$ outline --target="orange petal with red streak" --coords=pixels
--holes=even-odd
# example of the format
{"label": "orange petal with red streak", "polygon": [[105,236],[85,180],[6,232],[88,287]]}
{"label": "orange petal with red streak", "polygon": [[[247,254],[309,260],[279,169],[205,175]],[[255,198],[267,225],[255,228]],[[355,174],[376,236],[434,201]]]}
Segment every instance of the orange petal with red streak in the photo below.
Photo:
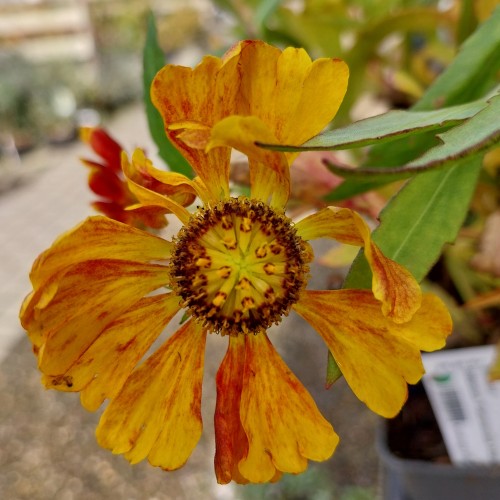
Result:
{"label": "orange petal with red streak", "polygon": [[288,199],[290,191],[290,174],[288,162],[284,153],[267,150],[258,146],[257,143],[278,143],[277,139],[265,123],[255,116],[231,116],[220,121],[213,127],[210,140],[207,146],[209,150],[223,146],[235,148],[248,156],[249,160],[251,184],[251,197],[268,202],[269,198],[271,206],[283,208]]}
{"label": "orange petal with red streak", "polygon": [[[149,161],[145,156],[142,150],[135,149],[130,163],[126,154],[122,154],[122,169],[128,181],[129,188],[142,205],[155,205],[163,208],[177,216],[181,222],[186,223],[190,217],[190,213],[183,205],[183,203],[191,203],[194,198],[194,191],[189,180],[180,174],[176,174],[177,178],[176,182],[179,182],[180,188],[177,192],[173,186],[170,186],[171,191],[180,197],[180,203],[175,198],[175,196],[166,196],[162,194],[160,186],[167,190],[167,185],[163,183],[158,183],[151,175],[152,166]],[[187,190],[184,193],[180,190]]]}
{"label": "orange petal with red streak", "polygon": [[171,293],[144,298],[135,304],[131,308],[105,328],[90,346],[76,360],[69,369],[56,375],[44,376],[43,381],[46,387],[66,391],[81,392],[81,401],[83,406],[90,411],[95,411],[103,402],[107,398],[114,399],[137,364],[179,309],[179,298]]}
{"label": "orange petal with red streak", "polygon": [[241,423],[240,414],[240,405],[243,380],[243,369],[245,362],[245,336],[239,335],[229,337],[228,350],[218,371],[216,379],[217,393],[216,408],[214,417],[216,449],[214,464],[217,482],[221,484],[227,484],[232,480],[243,485],[248,482],[239,472],[238,463],[248,453],[248,442]]}
{"label": "orange petal with red streak", "polygon": [[178,469],[184,465],[199,440],[202,431],[201,408],[201,397],[206,333],[193,321],[188,321],[157,351],[133,372],[116,398],[111,401],[102,416],[96,432],[97,439],[100,445],[116,454],[123,454],[133,464],[147,458],[152,465],[168,470]]}
{"label": "orange petal with red streak", "polygon": [[355,212],[346,208],[328,207],[303,219],[296,224],[297,233],[306,240],[321,238],[332,238],[342,243],[364,247],[366,257],[373,273],[372,288],[375,297],[382,302],[382,312],[396,322],[407,322],[421,305],[421,291],[417,282],[408,270],[396,262],[384,256],[380,250],[371,239],[370,229],[361,217]]}
{"label": "orange petal with red streak", "polygon": [[248,455],[239,461],[239,472],[251,482],[259,483],[271,481],[278,472],[297,473],[303,472],[307,467],[307,460],[323,461],[330,457],[338,444],[339,439],[332,427],[321,414],[311,396],[289,369],[272,346],[266,334],[246,335],[245,364],[241,400],[241,421],[249,443]]}
{"label": "orange petal with red streak", "polygon": [[444,304],[435,296],[431,294],[424,295],[422,305],[409,322],[402,324],[397,324],[382,314],[379,303],[369,290],[312,291],[305,290],[299,302],[294,305],[294,309],[310,323],[323,338],[354,393],[362,401],[373,411],[385,417],[393,417],[399,412],[407,397],[407,383],[416,384],[424,373],[420,350],[434,350],[443,347],[452,327],[450,316]]}
{"label": "orange petal with red streak", "polygon": [[127,311],[144,296],[168,284],[168,269],[164,266],[126,261],[101,259],[82,262],[73,266],[45,282],[35,295],[37,300],[32,302],[29,317],[23,318],[23,323],[32,342],[40,347],[39,358],[39,368],[45,375],[55,375],[65,372],[110,324]]}

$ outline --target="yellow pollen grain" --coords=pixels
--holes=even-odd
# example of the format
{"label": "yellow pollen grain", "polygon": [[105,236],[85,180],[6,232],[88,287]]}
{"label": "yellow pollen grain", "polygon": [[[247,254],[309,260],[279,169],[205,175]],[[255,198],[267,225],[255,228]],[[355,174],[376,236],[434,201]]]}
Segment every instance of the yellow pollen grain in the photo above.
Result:
{"label": "yellow pollen grain", "polygon": [[197,267],[206,268],[208,268],[207,269],[211,267],[211,261],[210,257],[201,257],[197,259],[195,263]]}
{"label": "yellow pollen grain", "polygon": [[267,243],[263,243],[255,250],[255,254],[257,258],[263,258],[267,256],[268,251],[268,247]]}
{"label": "yellow pollen grain", "polygon": [[237,248],[237,241],[234,237],[230,236],[228,236],[223,239],[223,243],[225,247],[229,250],[233,250]]}
{"label": "yellow pollen grain", "polygon": [[232,270],[231,267],[227,266],[223,266],[217,270],[217,275],[221,278],[223,279],[227,279],[230,275]]}
{"label": "yellow pollen grain", "polygon": [[241,289],[246,290],[250,289],[251,285],[250,281],[246,277],[242,277],[236,286],[235,288],[240,290]]}
{"label": "yellow pollen grain", "polygon": [[275,255],[276,255],[280,254],[283,248],[281,245],[274,243],[273,242],[270,246],[271,252]]}
{"label": "yellow pollen grain", "polygon": [[273,303],[275,302],[276,298],[276,296],[274,290],[270,287],[264,292],[264,296],[267,301],[272,304]]}
{"label": "yellow pollen grain", "polygon": [[243,309],[245,312],[251,309],[254,309],[255,307],[255,300],[251,297],[244,297],[241,301],[241,302]]}
{"label": "yellow pollen grain", "polygon": [[244,232],[248,232],[251,231],[252,227],[252,222],[250,218],[246,217],[244,217],[241,222],[240,225],[240,231]]}
{"label": "yellow pollen grain", "polygon": [[266,263],[263,267],[266,274],[268,275],[272,275],[275,273],[276,267],[273,263]]}
{"label": "yellow pollen grain", "polygon": [[202,289],[194,298],[195,300],[199,300],[204,299],[208,296],[207,295],[206,291]]}
{"label": "yellow pollen grain", "polygon": [[207,276],[203,274],[198,274],[200,275],[196,275],[192,283],[194,288],[197,288],[201,287],[206,286],[208,281]]}
{"label": "yellow pollen grain", "polygon": [[212,302],[213,305],[218,308],[222,306],[226,300],[227,298],[227,294],[223,292],[219,291],[216,295]]}
{"label": "yellow pollen grain", "polygon": [[264,223],[262,224],[261,225],[261,231],[264,235],[269,236],[271,235],[273,231],[273,227],[271,223]]}
{"label": "yellow pollen grain", "polygon": [[228,230],[232,228],[233,227],[233,223],[231,217],[226,215],[224,215],[221,220],[221,224],[223,228],[223,229]]}

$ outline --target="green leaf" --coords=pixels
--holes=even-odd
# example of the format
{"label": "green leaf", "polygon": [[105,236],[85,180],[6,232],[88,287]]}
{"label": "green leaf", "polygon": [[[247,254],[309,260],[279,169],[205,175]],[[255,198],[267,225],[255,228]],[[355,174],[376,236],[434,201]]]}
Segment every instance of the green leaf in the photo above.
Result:
{"label": "green leaf", "polygon": [[500,8],[497,8],[493,13],[462,45],[456,57],[449,66],[426,92],[412,110],[416,111],[439,108],[473,100],[487,93],[500,70]]}
{"label": "green leaf", "polygon": [[325,385],[328,390],[338,379],[342,377],[342,373],[339,367],[329,352],[326,381]]}
{"label": "green leaf", "polygon": [[438,110],[417,112],[396,110],[374,117],[358,121],[350,125],[321,134],[311,139],[300,146],[275,145],[261,144],[261,146],[271,150],[287,151],[334,150],[347,149],[392,141],[401,137],[456,125],[473,116],[487,106],[486,98],[484,98],[473,102]]}
{"label": "green leaf", "polygon": [[420,182],[408,182],[381,213],[379,227],[373,232],[373,239],[387,256],[409,269],[418,281],[422,280],[439,257],[445,244],[454,242],[466,216],[475,188],[482,163],[482,154],[457,160],[454,166],[444,171],[430,171],[415,178]]}
{"label": "green leaf", "polygon": [[148,23],[145,47],[143,53],[143,74],[144,96],[145,109],[150,132],[154,141],[158,147],[158,154],[165,162],[169,169],[181,173],[190,177],[192,176],[192,170],[189,164],[168,139],[165,133],[164,124],[161,116],[151,101],[149,89],[156,74],[165,64],[164,54],[158,43],[154,15],[150,13],[148,19]]}
{"label": "green leaf", "polygon": [[[500,8],[497,8],[489,19],[484,22],[462,45],[456,57],[448,67],[425,93],[412,109],[413,112],[431,110],[441,107],[452,106],[480,98],[489,92],[496,85],[495,80],[500,69]],[[373,146],[365,165],[383,167],[403,165],[416,158],[435,144],[435,138],[432,131],[415,136],[408,136],[390,143]],[[387,182],[376,180],[359,182],[351,179],[345,181],[327,197],[327,201],[339,201],[381,186]]]}
{"label": "green leaf", "polygon": [[[408,182],[386,207],[380,215],[381,223],[372,236],[385,255],[405,266],[419,282],[424,278],[441,253],[444,244],[453,242],[465,218],[476,184],[482,163],[482,157],[478,155],[458,160],[451,169],[426,172],[418,177],[418,182]],[[371,288],[371,272],[364,255],[360,252],[354,262],[344,284],[344,288]],[[333,357],[329,353],[327,369],[327,384],[330,376],[338,368]]]}
{"label": "green leaf", "polygon": [[[427,172],[412,179],[387,206],[381,215],[381,223],[373,235],[374,240],[388,256],[408,267],[418,280],[422,280],[441,253],[443,245],[454,241],[466,215],[475,187],[481,166],[481,157],[477,154],[458,161],[449,169]],[[446,70],[427,91],[412,110],[418,111],[453,105],[476,99],[486,93],[500,67],[500,7],[493,14],[463,45],[458,55]],[[371,274],[361,252],[351,268],[344,287],[357,288],[369,288],[371,284]],[[383,158],[390,158],[395,152],[392,144],[379,147],[377,153],[382,157],[381,164],[388,164]],[[410,137],[397,142],[400,150],[407,154],[408,146],[414,138]],[[415,157],[428,146],[424,139],[413,151]],[[327,372],[334,360],[330,353]]]}
{"label": "green leaf", "polygon": [[262,0],[258,5],[255,11],[255,22],[260,32],[262,32],[269,18],[281,4],[281,0]]}
{"label": "green leaf", "polygon": [[500,136],[500,95],[492,98],[487,107],[463,124],[437,136],[443,143],[429,150],[419,158],[407,164],[408,167],[420,168],[426,166],[435,165],[442,165],[449,162],[452,159],[458,159],[469,155],[474,154],[487,148],[499,140]]}
{"label": "green leaf", "polygon": [[[398,262],[410,270],[417,280],[421,281],[438,258],[445,243],[453,243],[466,215],[482,164],[482,157],[478,155],[456,161],[455,165],[446,171],[431,171],[419,176],[419,182],[408,182],[385,208],[380,215],[380,224],[371,236],[386,256]],[[353,264],[344,285],[345,288],[371,288],[371,272],[361,252]],[[454,189],[448,187],[452,180]]]}
{"label": "green leaf", "polygon": [[491,99],[489,105],[469,120],[454,128],[437,136],[442,143],[429,150],[417,159],[401,167],[375,168],[359,168],[355,169],[329,164],[330,170],[338,175],[347,178],[356,178],[366,180],[371,176],[381,181],[390,182],[410,177],[428,170],[450,166],[458,159],[477,154],[491,147],[500,141],[500,122],[498,118],[500,114],[500,94]]}

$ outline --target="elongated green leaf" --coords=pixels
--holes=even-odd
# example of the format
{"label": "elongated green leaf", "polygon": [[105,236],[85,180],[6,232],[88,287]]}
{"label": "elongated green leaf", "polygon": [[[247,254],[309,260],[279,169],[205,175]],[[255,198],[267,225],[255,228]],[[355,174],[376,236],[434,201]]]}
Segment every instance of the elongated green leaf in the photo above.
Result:
{"label": "elongated green leaf", "polygon": [[442,165],[449,162],[452,159],[456,159],[476,153],[487,148],[499,140],[500,136],[500,96],[495,96],[490,100],[490,104],[484,109],[476,115],[459,126],[451,130],[438,135],[438,137],[443,143],[429,150],[419,158],[407,164],[408,167],[419,168],[430,165]]}
{"label": "elongated green leaf", "polygon": [[401,137],[456,125],[473,116],[487,106],[486,98],[473,102],[438,110],[417,112],[396,110],[374,117],[358,121],[350,125],[321,134],[311,139],[300,146],[289,146],[261,145],[269,149],[284,151],[335,150],[366,146],[371,144],[392,141]]}
{"label": "elongated green leaf", "polygon": [[[384,251],[389,251],[388,256],[409,267],[418,279],[422,279],[439,256],[445,243],[453,241],[461,226],[472,195],[480,166],[481,160],[480,155],[457,160],[455,165],[448,169],[427,172],[412,179],[385,208],[381,217],[381,223],[374,233],[374,238]],[[493,15],[464,43],[458,55],[447,69],[429,89],[413,110],[433,109],[436,105],[454,105],[465,101],[470,97],[475,98],[484,93],[484,87],[475,85],[478,79],[489,80],[500,69],[500,8],[497,8]],[[362,278],[357,268],[363,264],[356,263],[352,266],[347,284],[352,287],[366,287],[366,278]],[[386,159],[388,164],[394,152],[393,145],[385,145],[379,148],[379,161]],[[410,238],[407,233],[418,234],[417,229],[426,226],[434,229],[435,234],[429,230],[416,237]],[[394,239],[401,240],[401,248],[396,251],[392,250],[394,243],[388,243]],[[411,147],[411,138],[399,141],[399,146]],[[498,123],[494,113],[486,118],[494,123]],[[430,199],[435,205],[434,209],[424,204]],[[414,238],[420,241],[418,246],[413,245]],[[420,223],[417,227],[413,227],[416,220]],[[418,144],[422,149],[426,144]],[[448,225],[443,226],[444,219]],[[467,88],[467,92],[459,92]]]}
{"label": "elongated green leaf", "polygon": [[264,0],[259,3],[256,9],[255,14],[255,23],[258,27],[260,32],[262,32],[269,18],[279,6],[281,4],[281,0]]}
{"label": "elongated green leaf", "polygon": [[145,109],[148,123],[151,135],[158,148],[159,156],[163,159],[170,170],[182,173],[188,176],[192,176],[192,170],[189,164],[171,143],[166,136],[163,121],[160,114],[151,102],[150,93],[150,89],[152,81],[157,72],[165,65],[164,55],[157,41],[157,33],[153,14],[151,12],[148,19],[148,25],[146,41],[143,53],[143,74],[144,96]]}
{"label": "elongated green leaf", "polygon": [[329,164],[330,170],[338,175],[347,178],[358,178],[366,180],[371,177],[388,182],[404,179],[431,169],[443,168],[454,164],[456,159],[477,154],[500,142],[500,94],[492,98],[489,105],[469,120],[454,128],[437,136],[442,143],[429,150],[417,159],[401,167],[375,168],[359,168],[355,169]]}
{"label": "elongated green leaf", "polygon": [[473,100],[488,92],[500,68],[500,5],[493,13],[462,45],[459,52],[446,71],[441,74],[433,85],[427,89],[424,95],[412,109],[416,111],[439,108]]}
{"label": "elongated green leaf", "polygon": [[408,268],[418,281],[422,280],[441,254],[443,246],[454,241],[467,213],[475,188],[482,162],[482,155],[477,155],[456,161],[454,166],[444,171],[430,171],[418,177],[423,179],[419,183],[411,182],[407,183],[382,212],[380,217],[381,225],[373,232],[373,239],[387,256]]}
{"label": "elongated green leaf", "polygon": [[[477,99],[486,94],[495,86],[495,80],[500,69],[500,7],[487,19],[462,45],[456,57],[449,66],[426,92],[411,110],[416,111],[433,110],[440,107],[456,105]],[[416,158],[435,144],[435,138],[432,131],[415,136],[408,136],[390,143],[373,146],[366,162],[370,167],[385,167],[403,165]],[[327,197],[328,201],[339,201],[381,186],[387,183],[377,179],[360,181],[349,179],[344,182]]]}
{"label": "elongated green leaf", "polygon": [[[481,166],[482,158],[478,155],[457,161],[453,167],[444,171],[430,171],[419,176],[419,183],[408,182],[381,214],[381,225],[373,232],[373,239],[387,256],[408,268],[419,282],[424,278],[441,253],[444,244],[453,242],[466,214],[474,191]],[[371,288],[371,272],[364,255],[360,252],[354,262],[344,284],[344,288]],[[332,384],[338,377],[338,366],[329,352],[327,368],[326,384]]]}
{"label": "elongated green leaf", "polygon": [[[440,255],[443,245],[454,240],[462,224],[473,194],[481,166],[481,155],[458,160],[455,165],[448,169],[427,172],[412,179],[386,207],[381,216],[381,223],[372,237],[388,256],[408,267],[419,281],[423,278]],[[500,67],[500,8],[497,8],[493,15],[464,43],[459,54],[448,68],[429,89],[413,110],[419,111],[466,102],[485,94]],[[344,287],[369,288],[371,284],[371,276],[364,257],[361,253],[352,265]],[[389,158],[394,152],[390,145],[383,145],[377,153],[382,157],[381,164],[388,164],[383,158]],[[402,152],[412,139],[411,137],[398,142]],[[330,353],[327,373],[335,363]],[[420,148],[428,147],[425,140],[418,144]],[[421,149],[414,149],[415,159]],[[400,162],[395,165],[406,163],[406,159]]]}
{"label": "elongated green leaf", "polygon": [[[422,179],[420,183],[407,183],[381,213],[379,226],[373,233],[373,239],[387,256],[408,268],[418,281],[422,280],[440,255],[444,244],[453,242],[467,212],[475,187],[481,166],[482,156],[473,156],[457,161],[455,165],[446,171],[431,171],[421,175]],[[371,288],[371,272],[361,251],[350,270],[344,285],[345,288]],[[450,179],[454,184],[455,190],[448,189]]]}

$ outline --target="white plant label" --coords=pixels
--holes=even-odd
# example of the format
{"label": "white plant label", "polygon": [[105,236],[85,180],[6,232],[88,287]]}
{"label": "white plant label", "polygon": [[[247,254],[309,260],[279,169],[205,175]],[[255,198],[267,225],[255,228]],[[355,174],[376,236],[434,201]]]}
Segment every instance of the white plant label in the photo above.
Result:
{"label": "white plant label", "polygon": [[457,349],[426,354],[422,356],[426,373],[423,378],[423,383],[433,409],[451,460],[454,465],[476,464],[481,465],[500,464],[500,381],[489,381],[488,370],[495,358],[495,345],[469,348]]}

